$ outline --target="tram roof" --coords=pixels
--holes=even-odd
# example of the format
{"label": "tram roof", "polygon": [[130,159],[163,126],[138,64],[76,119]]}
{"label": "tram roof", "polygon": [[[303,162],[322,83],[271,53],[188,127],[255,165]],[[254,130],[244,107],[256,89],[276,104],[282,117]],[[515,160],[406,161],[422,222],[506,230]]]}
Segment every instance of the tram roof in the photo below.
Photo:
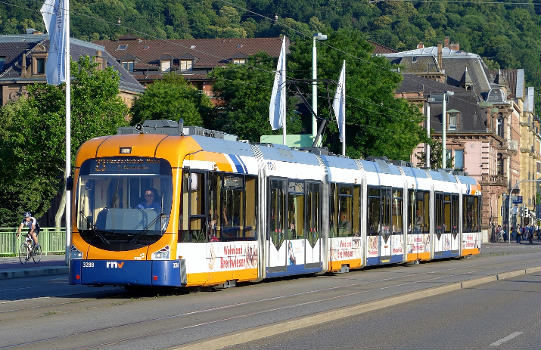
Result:
{"label": "tram roof", "polygon": [[344,169],[348,169],[357,170],[359,169],[357,163],[352,159],[343,157],[324,155],[322,155],[321,158],[324,164],[328,167],[332,167]]}
{"label": "tram roof", "polygon": [[456,183],[456,178],[451,174],[445,171],[445,170],[440,169],[436,171],[434,170],[430,170],[430,174],[433,180],[437,180],[447,182],[451,182]]}
{"label": "tram roof", "polygon": [[199,144],[204,151],[219,153],[234,154],[240,156],[246,156],[255,157],[249,143],[240,142],[227,140],[215,138],[211,138],[203,136],[197,135],[190,136]]}
{"label": "tram roof", "polygon": [[365,160],[361,160],[364,169],[368,172],[376,172],[385,174],[398,175],[402,175],[398,167],[381,159],[376,159],[373,161]]}
{"label": "tram roof", "polygon": [[264,159],[269,160],[281,161],[295,163],[319,166],[318,158],[313,154],[306,152],[293,150],[288,147],[281,146],[280,147],[257,145],[263,155]]}
{"label": "tram roof", "polygon": [[477,183],[476,179],[471,177],[462,175],[458,175],[458,177],[460,181],[462,184],[477,185]]}
{"label": "tram roof", "polygon": [[402,168],[406,175],[407,176],[419,178],[428,178],[428,177],[425,171],[421,169],[417,168],[407,167],[403,166],[400,168]]}

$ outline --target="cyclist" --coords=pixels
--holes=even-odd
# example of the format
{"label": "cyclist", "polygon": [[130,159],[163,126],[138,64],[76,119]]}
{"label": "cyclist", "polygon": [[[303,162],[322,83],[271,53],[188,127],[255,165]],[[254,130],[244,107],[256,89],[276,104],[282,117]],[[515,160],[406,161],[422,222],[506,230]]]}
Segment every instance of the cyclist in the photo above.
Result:
{"label": "cyclist", "polygon": [[17,236],[18,238],[24,226],[28,227],[28,234],[32,239],[34,243],[34,249],[35,249],[40,246],[39,245],[38,240],[38,236],[40,231],[40,227],[38,223],[36,218],[32,217],[31,213],[29,212],[25,212],[24,215],[23,219],[17,231]]}

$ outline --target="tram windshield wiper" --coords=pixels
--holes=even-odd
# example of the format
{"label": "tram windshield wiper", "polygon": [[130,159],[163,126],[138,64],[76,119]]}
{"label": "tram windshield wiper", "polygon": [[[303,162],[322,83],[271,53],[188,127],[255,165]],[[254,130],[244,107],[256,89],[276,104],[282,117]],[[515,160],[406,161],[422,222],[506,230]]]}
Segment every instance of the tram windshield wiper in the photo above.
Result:
{"label": "tram windshield wiper", "polygon": [[135,234],[134,235],[129,241],[129,243],[137,243],[139,237],[143,235],[146,235],[149,231],[150,233],[150,228],[155,225],[159,218],[160,219],[166,216],[165,213],[161,212],[162,213],[157,214],[155,218],[151,221],[140,231]]}
{"label": "tram windshield wiper", "polygon": [[110,241],[103,235],[102,231],[96,229],[96,227],[91,218],[84,214],[84,213],[81,209],[80,213],[85,219],[87,223],[88,232],[89,231],[91,232],[102,241],[102,243],[109,245]]}

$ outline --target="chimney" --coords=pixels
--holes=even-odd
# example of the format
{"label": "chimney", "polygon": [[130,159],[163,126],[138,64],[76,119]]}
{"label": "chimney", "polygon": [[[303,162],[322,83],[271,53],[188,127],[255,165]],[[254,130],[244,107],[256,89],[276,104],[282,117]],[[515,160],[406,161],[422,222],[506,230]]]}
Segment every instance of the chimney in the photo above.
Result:
{"label": "chimney", "polygon": [[444,40],[444,47],[449,48],[450,40],[450,39],[447,35]]}
{"label": "chimney", "polygon": [[423,42],[419,42],[417,46],[417,49],[421,49],[425,47],[424,46]]}
{"label": "chimney", "polygon": [[27,75],[26,52],[22,54],[22,58],[21,73],[21,77],[26,77]]}
{"label": "chimney", "polygon": [[440,71],[443,69],[442,66],[442,46],[443,45],[439,44],[437,46],[437,61],[438,67]]}

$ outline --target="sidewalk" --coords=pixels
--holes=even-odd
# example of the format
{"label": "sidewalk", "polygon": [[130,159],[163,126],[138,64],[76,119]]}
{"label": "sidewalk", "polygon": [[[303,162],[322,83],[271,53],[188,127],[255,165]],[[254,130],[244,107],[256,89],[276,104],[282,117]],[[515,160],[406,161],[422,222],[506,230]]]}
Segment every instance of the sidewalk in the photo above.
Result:
{"label": "sidewalk", "polygon": [[0,257],[0,280],[20,277],[41,276],[49,275],[66,274],[68,273],[68,267],[65,262],[65,255],[49,255],[47,256],[43,256],[41,261],[37,263],[30,261],[25,264],[21,264],[18,257]]}

